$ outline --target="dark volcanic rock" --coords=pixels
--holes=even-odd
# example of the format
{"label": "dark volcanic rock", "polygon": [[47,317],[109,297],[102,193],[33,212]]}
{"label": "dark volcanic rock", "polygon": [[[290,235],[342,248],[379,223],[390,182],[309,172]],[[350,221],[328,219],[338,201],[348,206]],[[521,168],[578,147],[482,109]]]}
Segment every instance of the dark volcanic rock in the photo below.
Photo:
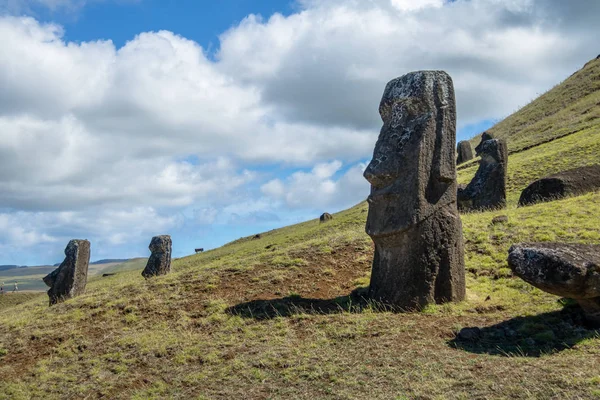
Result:
{"label": "dark volcanic rock", "polygon": [[479,156],[481,152],[483,145],[484,142],[494,139],[494,136],[491,134],[487,132],[483,132],[481,136],[481,140],[479,144],[475,147],[475,152],[477,156]]}
{"label": "dark volcanic rock", "polygon": [[43,278],[44,283],[51,288],[48,291],[49,300],[50,306],[81,294],[85,291],[90,257],[90,242],[86,240],[71,240],[68,244],[65,250],[65,258],[58,268]]}
{"label": "dark volcanic rock", "polygon": [[479,167],[473,179],[464,189],[458,188],[458,208],[465,211],[474,210],[485,210],[502,208],[506,206],[506,183],[508,155],[506,141],[503,139],[493,139],[485,142],[480,145],[480,152],[481,158]]}
{"label": "dark volcanic rock", "polygon": [[589,322],[596,326],[600,326],[600,245],[569,244],[559,243],[520,243],[512,246],[509,251],[508,263],[513,272],[518,276],[535,287],[552,294],[574,299],[580,304]]}
{"label": "dark volcanic rock", "polygon": [[325,212],[325,213],[322,214],[319,219],[321,223],[326,222],[333,219],[333,216],[330,214]]}
{"label": "dark volcanic rock", "polygon": [[475,341],[481,337],[481,329],[477,327],[469,327],[461,329],[457,335],[457,339],[464,341]]}
{"label": "dark volcanic rock", "polygon": [[596,165],[581,167],[561,172],[538,180],[529,185],[521,194],[519,201],[519,206],[523,206],[543,202],[555,200],[566,196],[583,194],[600,188],[600,165]]}
{"label": "dark volcanic rock", "polygon": [[456,190],[455,141],[456,113],[453,84],[449,75],[442,71],[421,71],[408,74],[387,83],[379,108],[383,126],[374,150],[373,158],[363,175],[371,184],[366,230],[376,244],[369,293],[371,298],[397,309],[419,308],[428,304],[462,300],[465,295],[465,278],[462,227],[456,206]]}
{"label": "dark volcanic rock", "polygon": [[145,278],[161,275],[165,275],[169,273],[171,269],[171,259],[172,241],[170,235],[162,235],[153,237],[149,246],[151,253],[146,266],[142,273]]}
{"label": "dark volcanic rock", "polygon": [[457,165],[461,164],[470,160],[474,158],[473,151],[471,147],[471,145],[469,141],[460,141],[457,146],[457,162],[456,160]]}

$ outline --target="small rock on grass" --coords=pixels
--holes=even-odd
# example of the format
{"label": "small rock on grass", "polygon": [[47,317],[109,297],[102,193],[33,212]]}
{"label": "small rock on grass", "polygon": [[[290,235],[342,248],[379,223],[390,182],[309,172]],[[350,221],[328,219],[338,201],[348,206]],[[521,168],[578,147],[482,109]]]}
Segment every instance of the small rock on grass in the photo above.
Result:
{"label": "small rock on grass", "polygon": [[493,224],[491,225],[508,223],[508,216],[504,215],[498,215],[500,216],[495,216],[491,222]]}

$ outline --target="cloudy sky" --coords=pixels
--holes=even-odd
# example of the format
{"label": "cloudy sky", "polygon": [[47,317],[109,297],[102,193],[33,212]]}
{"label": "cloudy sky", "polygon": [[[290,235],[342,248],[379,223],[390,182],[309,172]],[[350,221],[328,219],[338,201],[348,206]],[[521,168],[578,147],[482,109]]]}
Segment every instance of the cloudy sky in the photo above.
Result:
{"label": "cloudy sky", "polygon": [[444,69],[453,77],[457,94],[459,139],[471,137],[524,105],[565,78],[600,53],[600,0],[345,0],[216,0],[0,0],[0,264],[42,264],[62,261],[64,248],[71,237],[92,240],[92,259],[143,256],[153,234],[172,234],[175,257],[192,253],[195,247],[211,248],[246,235],[317,217],[324,211],[335,212],[358,203],[369,194],[362,172],[371,155],[381,123],[376,109],[386,82],[411,70]]}

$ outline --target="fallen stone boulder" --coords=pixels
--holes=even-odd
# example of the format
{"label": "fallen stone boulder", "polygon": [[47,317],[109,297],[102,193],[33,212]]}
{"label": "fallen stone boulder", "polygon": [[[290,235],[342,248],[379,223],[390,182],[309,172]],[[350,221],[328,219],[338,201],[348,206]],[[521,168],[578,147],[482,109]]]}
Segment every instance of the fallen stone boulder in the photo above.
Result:
{"label": "fallen stone boulder", "polygon": [[387,83],[379,108],[383,124],[372,158],[363,175],[371,185],[371,193],[368,199],[369,208],[365,231],[373,239],[375,250],[369,292],[369,298],[398,310],[418,309],[428,304],[463,300],[465,295],[465,278],[462,227],[456,204],[457,191],[455,150],[456,126],[456,106],[452,79],[444,71],[421,71],[408,74]]}
{"label": "fallen stone boulder", "polygon": [[475,152],[477,156],[479,156],[481,152],[483,145],[486,141],[494,139],[494,135],[487,132],[483,132],[481,136],[481,140],[479,144],[475,147]]}
{"label": "fallen stone boulder", "polygon": [[148,278],[161,275],[165,275],[171,272],[171,263],[172,241],[170,235],[161,235],[153,237],[149,246],[151,253],[146,266],[142,273],[143,278]]}
{"label": "fallen stone boulder", "polygon": [[505,139],[491,139],[480,145],[480,152],[481,158],[479,167],[472,181],[465,187],[459,187],[457,195],[458,199],[458,209],[462,211],[488,210],[504,208],[506,205],[506,191],[507,169],[508,153]]}
{"label": "fallen stone boulder", "polygon": [[322,214],[319,219],[321,223],[329,221],[333,219],[333,216],[330,214],[326,212]]}
{"label": "fallen stone boulder", "polygon": [[79,240],[75,239],[70,241],[65,249],[65,258],[58,268],[43,278],[44,283],[51,288],[48,290],[49,304],[53,305],[84,293],[86,287],[90,256],[90,242],[86,240]]}
{"label": "fallen stone boulder", "polygon": [[474,158],[473,151],[471,145],[469,141],[460,141],[457,146],[457,162],[456,160],[457,165],[459,165],[468,161]]}
{"label": "fallen stone boulder", "polygon": [[519,201],[519,206],[531,205],[537,203],[550,201],[566,197],[572,195],[578,195],[600,189],[600,165],[596,165],[581,167],[561,172],[538,180],[532,183],[522,191]]}
{"label": "fallen stone boulder", "polygon": [[546,292],[576,300],[583,310],[587,320],[591,325],[600,327],[600,245],[567,244],[561,243],[522,243],[511,246],[508,258],[508,265],[516,275],[532,285]]}

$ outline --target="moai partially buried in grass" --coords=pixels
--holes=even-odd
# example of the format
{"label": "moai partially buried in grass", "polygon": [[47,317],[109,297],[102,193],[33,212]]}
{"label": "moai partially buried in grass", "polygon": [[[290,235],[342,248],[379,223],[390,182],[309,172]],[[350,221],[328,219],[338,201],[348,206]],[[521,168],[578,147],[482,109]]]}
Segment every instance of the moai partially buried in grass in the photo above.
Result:
{"label": "moai partially buried in grass", "polygon": [[508,157],[507,142],[503,139],[491,139],[481,143],[478,147],[478,153],[481,157],[479,167],[473,179],[467,186],[458,188],[458,208],[462,211],[480,211],[506,208],[506,190]]}
{"label": "moai partially buried in grass", "polygon": [[371,184],[366,231],[376,243],[369,292],[371,299],[399,310],[419,309],[428,304],[463,300],[465,296],[464,252],[461,221],[457,210],[456,195],[457,191],[455,158],[456,110],[453,84],[449,75],[442,71],[421,71],[408,74],[387,83],[379,108],[383,126],[374,150],[373,158],[363,174]]}
{"label": "moai partially buried in grass", "polygon": [[142,273],[142,274],[146,279],[154,276],[165,275],[169,273],[171,269],[171,261],[172,241],[170,235],[162,235],[153,237],[149,246],[151,253],[146,266]]}
{"label": "moai partially buried in grass", "polygon": [[86,240],[71,240],[68,244],[65,250],[65,258],[58,268],[43,278],[44,283],[51,288],[48,290],[49,304],[52,305],[84,293],[86,287],[90,256],[90,242]]}
{"label": "moai partially buried in grass", "polygon": [[600,245],[572,244],[544,242],[546,243],[521,243],[513,245],[509,250],[508,263],[514,274],[534,286],[546,292],[576,300],[580,305],[589,324],[594,327],[600,328]]}

